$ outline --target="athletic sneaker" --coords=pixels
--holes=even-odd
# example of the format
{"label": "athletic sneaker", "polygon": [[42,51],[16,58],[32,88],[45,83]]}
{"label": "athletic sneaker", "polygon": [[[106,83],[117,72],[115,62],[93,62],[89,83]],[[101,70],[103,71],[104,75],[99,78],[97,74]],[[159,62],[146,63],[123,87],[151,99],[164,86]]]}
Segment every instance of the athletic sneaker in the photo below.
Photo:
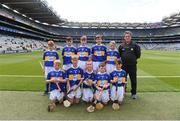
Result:
{"label": "athletic sneaker", "polygon": [[130,97],[135,100],[136,98],[137,100],[137,95],[135,94],[134,94]]}

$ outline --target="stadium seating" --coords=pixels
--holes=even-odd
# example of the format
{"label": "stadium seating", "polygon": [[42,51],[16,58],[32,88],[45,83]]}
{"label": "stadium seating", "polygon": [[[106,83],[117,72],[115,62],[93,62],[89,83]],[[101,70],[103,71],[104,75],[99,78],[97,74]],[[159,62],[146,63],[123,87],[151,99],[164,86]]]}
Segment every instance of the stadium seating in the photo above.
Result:
{"label": "stadium seating", "polygon": [[25,38],[19,37],[10,36],[6,35],[0,35],[0,53],[10,53],[23,52],[32,51],[43,50],[45,48],[46,42],[44,42],[32,39]]}
{"label": "stadium seating", "polygon": [[162,50],[171,51],[175,51],[180,50],[180,43],[147,43],[149,44],[145,43],[147,44],[138,44],[140,45],[142,49],[151,50]]}

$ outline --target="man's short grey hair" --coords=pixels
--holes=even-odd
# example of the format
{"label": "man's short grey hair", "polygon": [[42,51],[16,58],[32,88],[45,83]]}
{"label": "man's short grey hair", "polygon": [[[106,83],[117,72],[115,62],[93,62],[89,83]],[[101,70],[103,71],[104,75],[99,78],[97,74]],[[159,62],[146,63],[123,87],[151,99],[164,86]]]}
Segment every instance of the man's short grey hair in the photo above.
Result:
{"label": "man's short grey hair", "polygon": [[133,35],[131,31],[125,31],[124,33],[124,37],[127,33],[128,34],[131,36]]}

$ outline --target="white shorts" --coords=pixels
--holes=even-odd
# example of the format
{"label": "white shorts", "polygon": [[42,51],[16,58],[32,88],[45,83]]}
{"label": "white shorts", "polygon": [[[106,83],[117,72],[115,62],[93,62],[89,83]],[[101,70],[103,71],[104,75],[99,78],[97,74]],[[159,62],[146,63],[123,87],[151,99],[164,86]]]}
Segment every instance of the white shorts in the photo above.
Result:
{"label": "white shorts", "polygon": [[115,65],[111,64],[106,64],[106,72],[109,74],[114,71],[115,67],[116,69]]}
{"label": "white shorts", "polygon": [[83,69],[84,72],[86,68],[86,61],[82,61],[80,60],[78,62],[78,66],[82,69]]}
{"label": "white shorts", "polygon": [[46,67],[45,65],[44,69],[45,73],[45,78],[47,78],[48,73],[54,70],[54,67]]}
{"label": "white shorts", "polygon": [[99,67],[100,63],[103,63],[101,62],[93,62],[93,68],[94,72],[98,72]]}
{"label": "white shorts", "polygon": [[82,100],[86,102],[91,102],[93,99],[93,91],[89,88],[83,88],[83,95]]}
{"label": "white shorts", "polygon": [[67,71],[72,65],[73,64],[66,64],[68,65],[63,65],[63,70]]}
{"label": "white shorts", "polygon": [[52,101],[57,100],[59,101],[63,99],[64,95],[64,92],[61,92],[55,89],[56,90],[52,90],[50,93],[49,99]]}
{"label": "white shorts", "polygon": [[[99,99],[96,100],[103,102],[104,103],[106,103],[110,100],[109,95],[109,90],[107,89],[108,90],[103,90],[102,94],[99,98]],[[96,94],[95,92],[96,98],[98,96],[100,92],[97,90],[96,89]]]}
{"label": "white shorts", "polygon": [[77,98],[77,99],[81,98],[81,93],[82,95],[81,88],[80,87],[75,91],[70,92],[67,96],[69,97],[67,98],[74,99],[72,98]]}
{"label": "white shorts", "polygon": [[116,90],[116,86],[112,86],[111,91],[111,99],[112,101],[117,100],[121,102],[123,101],[124,95],[124,87],[123,86],[117,87],[117,93]]}

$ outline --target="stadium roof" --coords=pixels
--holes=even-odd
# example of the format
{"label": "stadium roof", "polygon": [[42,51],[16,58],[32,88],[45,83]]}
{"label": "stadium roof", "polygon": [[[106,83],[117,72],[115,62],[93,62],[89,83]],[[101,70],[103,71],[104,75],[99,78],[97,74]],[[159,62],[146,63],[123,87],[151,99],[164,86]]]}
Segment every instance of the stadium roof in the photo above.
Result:
{"label": "stadium roof", "polygon": [[35,20],[37,22],[49,24],[57,24],[63,22],[63,21],[60,17],[52,8],[47,5],[46,1],[38,0],[0,0],[0,3],[4,5],[9,8],[14,10],[14,12],[21,14],[25,17],[29,17],[31,19]]}
{"label": "stadium roof", "polygon": [[143,29],[158,28],[162,27],[162,23],[161,22],[153,23],[121,23],[115,22],[117,23],[102,22],[103,23],[97,22],[69,22],[68,21],[58,24],[62,26],[60,27],[69,28],[98,28],[113,29]]}
{"label": "stadium roof", "polygon": [[170,15],[172,16],[166,17],[161,21],[165,24],[171,26],[180,26],[180,13],[177,13],[175,14]]}
{"label": "stadium roof", "polygon": [[30,20],[34,20],[35,22],[40,23],[46,25],[50,25],[58,27],[71,28],[92,28],[119,29],[141,29],[160,28],[173,27],[180,26],[180,13],[171,15],[170,17],[167,17],[162,20],[162,22],[152,23],[123,23],[115,22],[117,23],[101,22],[103,23],[97,22],[70,22],[64,19],[63,19],[58,15],[57,15],[56,11],[54,11],[52,7],[49,7],[47,2],[45,1],[47,0],[0,0],[0,2],[3,6],[12,10],[16,13],[20,14],[25,17],[29,18]]}

